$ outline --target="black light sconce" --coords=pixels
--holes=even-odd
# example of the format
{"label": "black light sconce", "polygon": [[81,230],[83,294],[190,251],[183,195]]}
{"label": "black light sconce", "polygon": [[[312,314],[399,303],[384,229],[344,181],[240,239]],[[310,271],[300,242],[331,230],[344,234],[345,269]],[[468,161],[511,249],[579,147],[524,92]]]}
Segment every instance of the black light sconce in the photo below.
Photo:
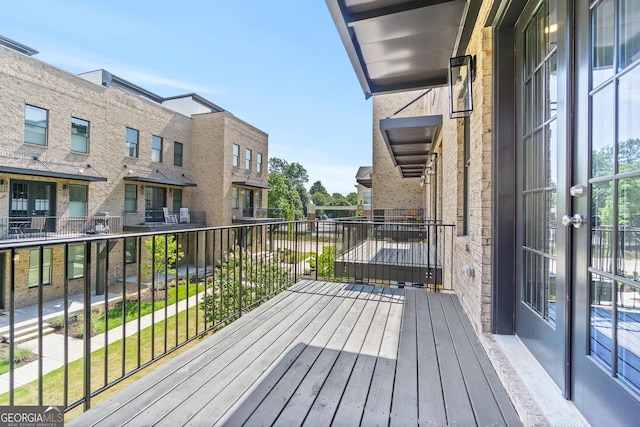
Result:
{"label": "black light sconce", "polygon": [[449,85],[450,107],[450,118],[462,118],[470,115],[473,110],[472,83],[475,79],[475,56],[468,55],[458,57],[450,58],[449,69]]}
{"label": "black light sconce", "polygon": [[8,190],[8,185],[7,180],[3,179],[0,179],[0,192],[7,192]]}

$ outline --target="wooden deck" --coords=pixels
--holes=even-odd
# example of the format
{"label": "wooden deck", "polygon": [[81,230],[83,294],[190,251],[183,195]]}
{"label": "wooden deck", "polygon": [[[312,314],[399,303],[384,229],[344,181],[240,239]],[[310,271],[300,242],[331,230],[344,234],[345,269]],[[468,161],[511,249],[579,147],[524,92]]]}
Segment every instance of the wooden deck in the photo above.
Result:
{"label": "wooden deck", "polygon": [[442,262],[437,258],[435,248],[427,242],[405,242],[368,239],[355,246],[336,259],[335,264],[335,274],[341,277],[349,277],[366,282],[386,282],[426,284],[442,284]]}
{"label": "wooden deck", "polygon": [[305,281],[296,285],[73,421],[68,425],[133,425],[194,425],[346,425],[449,425],[472,426],[521,425],[517,415],[455,296],[412,289],[393,289],[367,286]]}

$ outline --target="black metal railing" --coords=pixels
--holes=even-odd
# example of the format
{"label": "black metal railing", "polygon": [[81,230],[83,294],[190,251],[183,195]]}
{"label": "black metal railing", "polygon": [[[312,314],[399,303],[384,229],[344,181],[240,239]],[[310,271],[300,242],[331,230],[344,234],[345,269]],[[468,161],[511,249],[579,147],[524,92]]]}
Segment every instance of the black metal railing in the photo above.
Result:
{"label": "black metal railing", "polygon": [[97,214],[92,216],[80,217],[56,216],[10,217],[0,218],[0,240],[30,239],[41,240],[75,237],[84,235],[99,234],[113,235],[122,233],[122,224],[121,217],[102,214]]}
{"label": "black metal railing", "polygon": [[[0,245],[0,272],[5,279],[6,299],[2,301],[6,316],[0,316],[0,331],[10,361],[0,385],[0,405],[63,405],[67,411],[88,409],[96,396],[185,345],[226,325],[303,278],[382,284],[393,286],[424,286],[436,290],[451,290],[451,266],[453,227],[436,224],[418,225],[353,221],[330,221],[330,231],[312,227],[308,220],[121,235],[86,235],[55,241],[18,241]],[[39,355],[29,362],[28,352]]]}

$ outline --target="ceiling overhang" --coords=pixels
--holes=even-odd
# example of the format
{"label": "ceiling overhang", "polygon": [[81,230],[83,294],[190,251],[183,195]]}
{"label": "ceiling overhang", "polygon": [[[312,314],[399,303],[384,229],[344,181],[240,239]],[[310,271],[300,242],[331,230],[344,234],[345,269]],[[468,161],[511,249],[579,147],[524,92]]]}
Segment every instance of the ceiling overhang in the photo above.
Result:
{"label": "ceiling overhang", "polygon": [[403,178],[420,178],[423,172],[428,159],[432,152],[432,148],[439,131],[442,126],[442,115],[396,118],[389,118],[380,120],[380,129],[395,166],[399,167]]}
{"label": "ceiling overhang", "polygon": [[358,79],[367,98],[375,94],[444,86],[448,84],[448,66],[450,57],[462,55],[466,50],[482,0],[325,0]]}
{"label": "ceiling overhang", "polygon": [[71,173],[63,171],[47,170],[42,170],[30,168],[26,168],[5,166],[0,166],[0,172],[7,173],[34,176],[63,179],[93,182],[106,182],[107,178],[100,176],[86,175],[78,173]]}
{"label": "ceiling overhang", "polygon": [[251,188],[258,189],[270,189],[273,187],[267,184],[260,183],[245,181],[235,181],[231,183],[234,185]]}
{"label": "ceiling overhang", "polygon": [[182,181],[159,178],[140,176],[127,176],[123,178],[126,181],[134,181],[153,184],[160,184],[169,186],[186,187],[194,187],[198,186],[195,183]]}

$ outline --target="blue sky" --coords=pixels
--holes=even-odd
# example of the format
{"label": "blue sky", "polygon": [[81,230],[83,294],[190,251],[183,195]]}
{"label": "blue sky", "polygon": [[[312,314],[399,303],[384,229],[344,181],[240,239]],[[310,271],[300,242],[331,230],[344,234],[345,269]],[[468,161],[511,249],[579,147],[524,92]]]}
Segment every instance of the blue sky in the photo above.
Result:
{"label": "blue sky", "polygon": [[310,179],[307,188],[316,180],[321,180],[329,192],[353,192],[358,166],[371,164],[371,102],[366,101],[325,4],[323,0],[207,0],[194,1],[138,0],[101,2],[86,0],[33,0],[26,3],[4,0],[0,9],[0,33],[41,52],[34,57],[74,74],[102,68],[162,96],[195,92],[269,134],[269,156],[301,163],[309,171]]}

